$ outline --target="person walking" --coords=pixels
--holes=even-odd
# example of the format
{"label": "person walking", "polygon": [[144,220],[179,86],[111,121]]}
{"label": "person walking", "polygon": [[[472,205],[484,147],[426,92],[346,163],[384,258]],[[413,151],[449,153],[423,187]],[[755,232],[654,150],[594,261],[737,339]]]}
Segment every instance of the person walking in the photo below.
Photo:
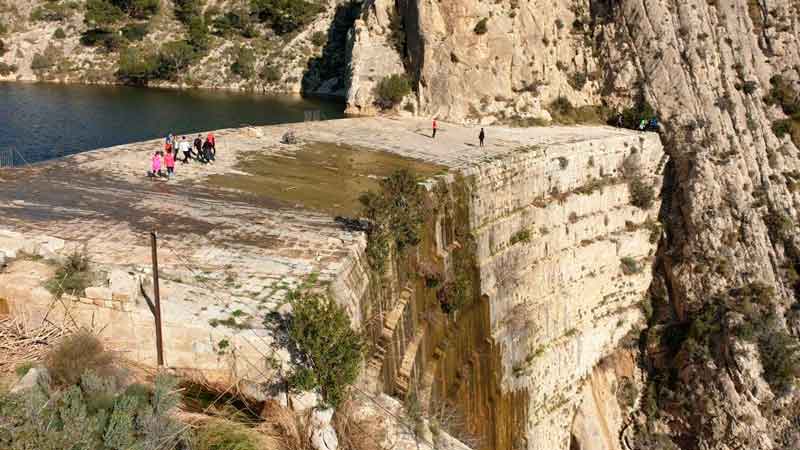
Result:
{"label": "person walking", "polygon": [[213,146],[210,140],[206,139],[202,146],[202,152],[203,158],[206,163],[210,162],[213,158],[212,150]]}
{"label": "person walking", "polygon": [[172,150],[167,150],[167,151],[164,157],[164,163],[167,169],[167,177],[170,178],[174,177],[175,158]]}
{"label": "person walking", "polygon": [[484,147],[485,133],[484,128],[481,128],[480,132],[478,136],[479,140],[479,143],[480,147]]}
{"label": "person walking", "polygon": [[[186,136],[183,136],[179,145],[179,150],[183,153],[184,157],[183,163],[186,164],[192,155],[191,156],[192,152],[190,143],[186,140]],[[179,155],[176,151],[176,157]]]}
{"label": "person walking", "polygon": [[201,155],[202,149],[202,145],[203,143],[202,138],[200,134],[198,134],[193,143],[195,151],[196,155],[197,153],[198,159]]}
{"label": "person walking", "polygon": [[215,137],[213,133],[209,132],[207,136],[206,140],[210,142],[211,147],[210,160],[214,160],[215,159],[216,147]]}
{"label": "person walking", "polygon": [[434,118],[432,122],[432,138],[436,139],[435,138],[437,133],[438,125],[436,118]]}

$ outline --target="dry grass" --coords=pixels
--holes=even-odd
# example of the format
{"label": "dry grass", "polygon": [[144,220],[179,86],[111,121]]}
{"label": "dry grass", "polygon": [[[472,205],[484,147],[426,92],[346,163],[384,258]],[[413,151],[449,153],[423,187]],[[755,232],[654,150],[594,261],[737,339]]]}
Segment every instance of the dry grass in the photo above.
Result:
{"label": "dry grass", "polygon": [[21,364],[43,360],[50,349],[66,335],[70,333],[70,330],[47,323],[37,328],[28,327],[22,320],[6,316],[0,316],[0,353],[2,357],[0,361],[0,375],[12,374]]}
{"label": "dry grass", "polygon": [[265,405],[262,415],[265,420],[257,429],[265,436],[270,436],[278,441],[282,450],[313,450],[309,437],[308,426],[308,417],[303,417],[288,408],[282,406],[274,401],[268,401]]}
{"label": "dry grass", "polygon": [[355,413],[355,409],[351,401],[346,401],[338,408],[334,418],[334,427],[339,439],[340,449],[345,450],[383,450],[383,443],[385,440],[387,432],[379,416],[365,417],[358,417]]}
{"label": "dry grass", "polygon": [[87,330],[81,330],[63,339],[47,353],[45,360],[46,365],[54,382],[59,385],[66,386],[77,384],[86,371],[91,371],[102,377],[114,377],[119,373],[113,355],[106,351],[100,339]]}

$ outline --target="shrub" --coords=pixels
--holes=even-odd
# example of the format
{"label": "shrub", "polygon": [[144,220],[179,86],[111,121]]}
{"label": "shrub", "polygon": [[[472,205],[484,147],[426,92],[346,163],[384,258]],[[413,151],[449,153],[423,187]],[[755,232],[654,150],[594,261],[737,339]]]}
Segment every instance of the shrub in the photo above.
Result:
{"label": "shrub", "polygon": [[132,23],[125,26],[121,29],[122,37],[128,41],[141,41],[149,32],[149,23]]}
{"label": "shrub", "polygon": [[222,15],[215,17],[212,10],[212,14],[206,13],[206,21],[210,23],[214,30],[214,33],[221,36],[226,36],[235,32],[246,38],[251,38],[256,37],[258,33],[253,24],[248,13],[244,11],[229,11]]}
{"label": "shrub", "polygon": [[655,191],[652,185],[644,182],[637,178],[629,180],[628,184],[631,200],[631,204],[642,209],[649,209],[652,205],[655,198]]}
{"label": "shrub", "polygon": [[56,22],[64,20],[69,16],[70,12],[66,5],[61,4],[57,2],[47,2],[33,9],[30,15],[30,20],[35,21],[51,21]]}
{"label": "shrub", "polygon": [[657,116],[657,114],[644,97],[644,95],[640,93],[636,97],[632,106],[624,109],[618,117],[611,119],[610,124],[630,129],[638,129],[640,121],[643,119],[649,119]]}
{"label": "shrub", "polygon": [[315,17],[325,9],[316,2],[312,2],[305,0],[251,0],[251,11],[263,22],[269,23],[273,30],[279,34],[285,34],[296,30],[309,23]]}
{"label": "shrub", "polygon": [[372,224],[369,234],[369,241],[367,249],[368,258],[373,269],[382,271],[391,245],[400,251],[419,242],[420,229],[423,221],[423,205],[422,192],[412,172],[403,169],[394,172],[387,178],[381,181],[381,192],[370,191],[361,195],[359,200],[362,205],[362,213]]}
{"label": "shrub", "polygon": [[765,379],[774,391],[781,392],[788,390],[792,387],[796,378],[800,377],[800,352],[796,339],[782,329],[773,319],[768,327],[768,331],[762,334],[758,341],[759,352]]}
{"label": "shrub", "polygon": [[588,105],[577,108],[573,106],[569,100],[563,96],[559,96],[548,106],[547,110],[551,115],[553,122],[568,125],[584,123],[600,123],[604,121],[605,112],[602,107]]}
{"label": "shrub", "polygon": [[65,338],[52,350],[48,353],[45,359],[45,364],[54,383],[63,386],[75,385],[81,380],[81,376],[87,371],[92,371],[97,374],[103,376],[113,375],[115,370],[113,357],[110,353],[106,352],[102,343],[97,337],[87,331],[81,331]]}
{"label": "shrub", "polygon": [[389,106],[393,106],[403,100],[411,91],[411,85],[408,77],[404,74],[395,74],[384,77],[377,86],[377,97],[382,104]]}
{"label": "shrub", "polygon": [[255,70],[254,66],[255,62],[255,55],[251,49],[240,45],[235,51],[234,60],[230,67],[232,73],[239,76],[244,79],[247,80],[251,79],[255,74]]}
{"label": "shrub", "polygon": [[587,82],[587,75],[582,72],[574,72],[568,80],[569,83],[574,89],[579,91],[583,89]]}
{"label": "shrub", "polygon": [[160,6],[160,0],[115,0],[116,3],[121,3],[127,6],[121,8],[126,11],[132,18],[146,19],[158,13]]}
{"label": "shrub", "polygon": [[116,76],[122,81],[127,84],[138,85],[146,85],[150,80],[156,76],[159,62],[157,55],[134,48],[126,48],[120,55],[119,66]]}
{"label": "shrub", "polygon": [[174,8],[175,16],[178,20],[187,25],[190,23],[193,18],[201,16],[203,4],[203,0],[174,0]]}
{"label": "shrub", "polygon": [[53,34],[53,38],[59,40],[64,39],[66,38],[66,34],[63,28],[60,27],[55,30]]}
{"label": "shrub", "polygon": [[758,86],[757,82],[750,80],[743,82],[742,88],[744,93],[748,95],[752,94],[756,91]]}
{"label": "shrub", "polygon": [[630,275],[640,273],[643,269],[635,259],[631,257],[624,257],[620,259],[622,271],[625,275]]}
{"label": "shrub", "polygon": [[330,299],[318,295],[308,294],[296,297],[292,300],[293,310],[289,331],[290,338],[297,349],[301,359],[300,368],[295,372],[294,385],[307,389],[314,387],[319,388],[324,400],[333,406],[338,406],[345,397],[347,387],[353,383],[358,375],[364,348],[361,335],[351,328],[350,319],[343,308]]}
{"label": "shrub", "polygon": [[474,28],[474,32],[479,35],[487,34],[488,30],[488,18],[481,18],[477,23]]}
{"label": "shrub", "polygon": [[208,28],[203,18],[199,16],[195,16],[190,21],[188,25],[188,37],[187,42],[194,50],[197,56],[203,53],[208,49],[210,40],[209,35]]}
{"label": "shrub", "polygon": [[[84,292],[90,281],[90,261],[85,248],[81,251],[75,250],[56,269],[54,277],[46,283],[46,287],[51,293],[57,297],[61,296],[65,293],[69,293],[73,295],[83,295]],[[33,61],[36,62],[36,54]]]}
{"label": "shrub", "polygon": [[157,66],[153,78],[172,81],[176,80],[179,73],[190,65],[198,56],[191,44],[186,41],[174,41],[163,44],[158,53],[157,60]]}
{"label": "shrub", "polygon": [[17,66],[8,64],[0,61],[0,76],[8,76],[17,71]]}
{"label": "shrub", "polygon": [[59,50],[51,45],[45,49],[43,53],[37,53],[33,56],[30,68],[36,72],[46,71],[54,66],[58,63],[59,54]]}
{"label": "shrub", "polygon": [[101,47],[110,52],[119,49],[122,44],[122,39],[117,33],[101,28],[92,28],[85,31],[81,36],[80,41],[82,45],[96,47]]}
{"label": "shrub", "polygon": [[325,32],[321,31],[316,31],[316,32],[312,34],[310,39],[312,44],[317,47],[320,47],[324,45],[327,41],[327,35]]}
{"label": "shrub", "polygon": [[514,245],[519,242],[528,243],[531,241],[531,235],[529,229],[524,229],[517,232],[512,235],[509,241],[510,245]]}
{"label": "shrub", "polygon": [[105,28],[121,20],[124,16],[124,12],[118,7],[105,0],[87,0],[84,20],[89,27],[94,28]]}
{"label": "shrub", "polygon": [[777,137],[781,138],[786,135],[790,133],[791,129],[791,119],[784,119],[782,120],[778,120],[774,121],[771,128],[773,132]]}
{"label": "shrub", "polygon": [[[62,390],[54,390],[50,387],[41,385],[18,394],[0,395],[0,420],[3,424],[0,440],[0,446],[16,450],[54,450],[71,449],[128,450],[132,449],[151,450],[170,448],[186,448],[185,427],[180,425],[171,417],[177,404],[174,379],[161,374],[156,377],[154,393],[143,397],[118,391],[112,381],[95,376],[88,377],[86,385],[71,385]],[[98,387],[102,389],[108,389],[109,400],[100,410],[90,407],[90,400]]]}
{"label": "shrub", "polygon": [[260,71],[259,76],[261,79],[271,83],[274,82],[280,81],[282,75],[280,69],[276,66],[269,64],[265,64]]}
{"label": "shrub", "polygon": [[261,439],[257,433],[240,424],[224,420],[215,420],[205,423],[197,429],[191,441],[193,450],[260,450],[266,447],[261,444]]}

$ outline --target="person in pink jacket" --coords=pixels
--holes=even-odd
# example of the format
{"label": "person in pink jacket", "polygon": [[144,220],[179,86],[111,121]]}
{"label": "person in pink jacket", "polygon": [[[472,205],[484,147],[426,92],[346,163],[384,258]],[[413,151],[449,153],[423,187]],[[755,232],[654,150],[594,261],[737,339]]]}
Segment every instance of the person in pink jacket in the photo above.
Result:
{"label": "person in pink jacket", "polygon": [[158,176],[162,176],[161,169],[161,161],[160,152],[156,151],[153,155],[151,161],[151,169],[150,176],[154,177]]}

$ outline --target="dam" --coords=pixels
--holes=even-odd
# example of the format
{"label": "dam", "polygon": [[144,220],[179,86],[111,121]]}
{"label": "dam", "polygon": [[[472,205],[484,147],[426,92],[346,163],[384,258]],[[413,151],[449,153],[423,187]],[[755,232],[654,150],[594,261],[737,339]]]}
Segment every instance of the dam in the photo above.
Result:
{"label": "dam", "polygon": [[[158,232],[166,366],[212,379],[263,385],[287,372],[292,356],[267,318],[292,314],[288,296],[297,289],[316,289],[346,308],[354,327],[361,329],[370,343],[358,388],[404,401],[412,397],[428,415],[445,405],[463,419],[447,431],[473,449],[569,449],[574,420],[582,405],[583,389],[595,369],[644,318],[640,308],[651,281],[651,266],[660,231],[657,220],[665,156],[657,134],[603,127],[487,128],[487,147],[477,146],[477,128],[444,123],[432,140],[427,120],[362,118],[300,124],[218,130],[218,160],[212,165],[177,165],[177,178],[166,183],[145,178],[149,155],[161,147],[160,139],[83,153],[47,163],[0,172],[0,309],[31,323],[59,320],[94,329],[127,358],[146,365],[156,365],[153,319],[141,292],[151,288],[149,232]],[[359,216],[359,196],[399,168],[414,173],[426,189],[420,242],[408,249],[388,248],[377,271],[367,235],[333,218]],[[85,247],[96,274],[83,294],[55,297],[45,286],[55,270],[50,262]],[[283,145],[282,137],[291,127],[300,142]]]}

